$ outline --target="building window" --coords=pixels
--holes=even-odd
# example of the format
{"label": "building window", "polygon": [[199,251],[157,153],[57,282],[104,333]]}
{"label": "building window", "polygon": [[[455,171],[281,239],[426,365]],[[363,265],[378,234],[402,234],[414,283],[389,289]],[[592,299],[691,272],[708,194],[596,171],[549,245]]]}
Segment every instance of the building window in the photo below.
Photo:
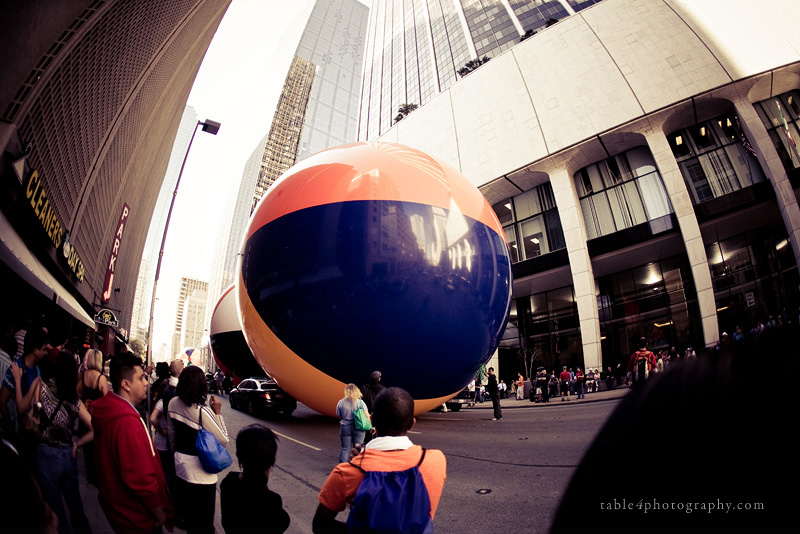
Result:
{"label": "building window", "polygon": [[573,9],[573,10],[577,12],[582,10],[601,1],[602,0],[567,0],[567,2]]}
{"label": "building window", "polygon": [[628,357],[636,350],[638,339],[646,337],[649,349],[656,351],[673,347],[686,347],[702,341],[698,336],[701,328],[691,268],[685,254],[642,265],[599,278],[596,282],[598,310],[604,366],[627,365]]}
{"label": "building window", "polygon": [[800,121],[800,91],[793,90],[755,104],[755,108],[767,130],[786,171],[789,172],[800,167],[800,157],[797,144],[800,140],[800,132],[797,125]]}
{"label": "building window", "polygon": [[588,239],[599,237],[667,216],[673,211],[662,181],[650,152],[644,147],[638,147],[624,153],[586,167],[575,173],[574,178],[584,216]]}
{"label": "building window", "polygon": [[777,320],[778,315],[786,313],[787,309],[797,309],[796,304],[800,299],[800,278],[786,232],[781,226],[756,228],[743,234],[707,244],[706,251],[714,289],[720,329],[730,332],[739,327],[746,333],[754,326],[772,316]]}
{"label": "building window", "polygon": [[720,197],[762,181],[765,179],[762,169],[749,144],[745,142],[736,115],[726,114],[675,132],[667,136],[671,148],[680,168],[695,205]]}
{"label": "building window", "polygon": [[495,212],[504,228],[504,232],[509,248],[512,263],[529,259],[557,250],[565,248],[565,242],[550,183],[546,183],[510,199],[505,200],[493,206]]}
{"label": "building window", "polygon": [[517,299],[517,308],[519,315],[518,325],[522,330],[521,335],[525,340],[525,344],[535,362],[534,369],[540,366],[560,369],[561,365],[579,366],[583,367],[583,354],[577,307],[572,286],[566,286],[548,291],[534,294],[524,298]]}

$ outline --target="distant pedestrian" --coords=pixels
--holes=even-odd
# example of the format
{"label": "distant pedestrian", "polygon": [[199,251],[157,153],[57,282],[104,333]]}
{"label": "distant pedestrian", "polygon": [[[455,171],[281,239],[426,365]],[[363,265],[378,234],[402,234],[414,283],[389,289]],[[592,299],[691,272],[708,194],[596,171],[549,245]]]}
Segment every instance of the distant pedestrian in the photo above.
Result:
{"label": "distant pedestrian", "polygon": [[371,414],[373,405],[374,399],[385,387],[381,382],[382,373],[376,370],[372,372],[368,383],[363,385],[360,390],[362,395],[362,399],[367,407],[367,409]]}
{"label": "distant pedestrian", "polygon": [[221,395],[224,394],[223,385],[224,375],[221,369],[218,369],[214,376],[217,388],[217,393]]}
{"label": "distant pedestrian", "polygon": [[559,397],[559,380],[554,369],[553,375],[549,375],[549,397]]}
{"label": "distant pedestrian", "polygon": [[585,382],[585,376],[580,367],[577,367],[574,374],[575,390],[577,395],[577,399],[585,399],[585,388],[584,390]]}
{"label": "distant pedestrian", "polygon": [[350,455],[351,449],[358,445],[362,445],[364,440],[365,431],[356,429],[355,425],[354,412],[359,409],[363,409],[369,412],[365,403],[361,398],[362,396],[360,391],[356,385],[351,383],[346,385],[344,392],[344,397],[338,403],[336,409],[336,413],[340,420],[340,432],[339,430],[341,445],[339,462],[347,462]]}
{"label": "distant pedestrian", "polygon": [[491,400],[493,408],[493,420],[502,420],[502,410],[500,405],[498,383],[493,367],[488,368],[488,382],[486,388]]}
{"label": "distant pedestrian", "polygon": [[480,403],[486,402],[485,401],[485,396],[486,390],[485,385],[481,384],[480,385],[476,385],[476,401]]}
{"label": "distant pedestrian", "polygon": [[611,366],[608,366],[607,369],[605,381],[607,388],[607,390],[611,390],[614,389],[615,385],[615,383],[614,385],[615,379],[614,374],[612,369]]}
{"label": "distant pedestrian", "polygon": [[524,400],[524,378],[522,374],[518,373],[516,385],[517,386],[516,393],[516,400]]}
{"label": "distant pedestrian", "polygon": [[549,378],[546,370],[542,369],[538,374],[536,381],[536,392],[539,402],[545,403],[549,403]]}
{"label": "distant pedestrian", "polygon": [[649,377],[651,373],[657,369],[657,362],[654,354],[646,349],[647,344],[646,340],[643,336],[639,342],[638,350],[630,357],[627,369],[628,376],[632,379],[633,388],[641,388]]}
{"label": "distant pedestrian", "polygon": [[236,437],[236,455],[242,472],[230,471],[220,484],[221,523],[226,533],[249,532],[281,533],[287,530],[290,524],[290,517],[283,508],[281,496],[268,488],[270,469],[275,464],[277,449],[277,438],[271,430],[259,424],[252,424],[242,429]]}
{"label": "distant pedestrian", "polygon": [[566,366],[564,366],[561,373],[559,377],[560,385],[561,397],[561,401],[569,400],[570,394],[570,384],[572,376],[570,372],[568,371]]}
{"label": "distant pedestrian", "polygon": [[576,394],[576,384],[575,373],[572,368],[569,368],[570,377],[569,386],[569,392],[572,396]]}

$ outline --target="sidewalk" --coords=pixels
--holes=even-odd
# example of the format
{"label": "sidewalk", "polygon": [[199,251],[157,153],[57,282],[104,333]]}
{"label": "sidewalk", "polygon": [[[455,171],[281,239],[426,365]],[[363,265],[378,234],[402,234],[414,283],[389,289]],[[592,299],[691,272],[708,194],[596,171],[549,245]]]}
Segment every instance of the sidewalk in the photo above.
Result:
{"label": "sidewalk", "polygon": [[[629,393],[631,387],[624,385],[611,390],[605,390],[598,392],[590,393],[586,393],[584,399],[577,399],[577,395],[571,395],[568,401],[561,402],[560,397],[551,397],[549,403],[534,403],[527,397],[522,400],[518,400],[514,397],[504,398],[500,399],[500,403],[503,410],[521,408],[540,408],[597,402],[620,399]],[[485,402],[472,405],[464,405],[462,409],[468,410],[479,409],[492,409],[491,401],[487,394]]]}

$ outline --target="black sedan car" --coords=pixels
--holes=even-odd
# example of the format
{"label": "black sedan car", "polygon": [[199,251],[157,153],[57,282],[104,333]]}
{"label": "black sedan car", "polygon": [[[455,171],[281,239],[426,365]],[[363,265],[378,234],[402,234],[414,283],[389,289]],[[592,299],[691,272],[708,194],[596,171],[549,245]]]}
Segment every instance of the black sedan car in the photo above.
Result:
{"label": "black sedan car", "polygon": [[280,388],[271,377],[253,377],[245,379],[235,388],[230,392],[229,397],[231,408],[243,410],[252,415],[258,415],[266,413],[281,413],[286,416],[290,416],[297,406],[296,400]]}

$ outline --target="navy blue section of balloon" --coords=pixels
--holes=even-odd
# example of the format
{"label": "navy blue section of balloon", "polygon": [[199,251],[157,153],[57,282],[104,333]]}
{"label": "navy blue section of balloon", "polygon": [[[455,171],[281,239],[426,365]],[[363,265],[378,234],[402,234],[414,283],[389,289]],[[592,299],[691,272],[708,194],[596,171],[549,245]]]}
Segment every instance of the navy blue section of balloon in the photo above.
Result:
{"label": "navy blue section of balloon", "polygon": [[250,299],[263,321],[289,349],[314,367],[345,383],[365,384],[372,370],[381,370],[384,385],[404,387],[416,398],[437,398],[462,389],[474,376],[477,369],[491,357],[505,328],[509,306],[511,275],[507,248],[503,238],[483,224],[456,212],[421,204],[384,200],[332,203],[287,214],[257,230],[245,244],[241,274]]}
{"label": "navy blue section of balloon", "polygon": [[220,362],[235,375],[241,379],[252,377],[256,377],[267,376],[256,360],[247,343],[241,330],[218,333],[210,335],[210,343],[215,355],[219,358]]}

